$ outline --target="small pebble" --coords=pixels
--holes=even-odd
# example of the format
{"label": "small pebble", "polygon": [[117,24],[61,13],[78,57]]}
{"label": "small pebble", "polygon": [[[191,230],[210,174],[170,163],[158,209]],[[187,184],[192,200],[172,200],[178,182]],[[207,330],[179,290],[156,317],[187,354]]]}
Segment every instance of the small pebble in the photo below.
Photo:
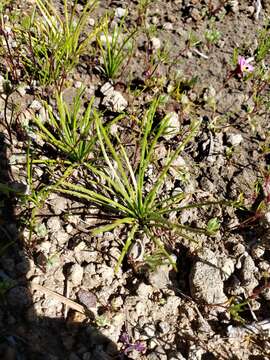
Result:
{"label": "small pebble", "polygon": [[151,44],[153,49],[156,50],[160,49],[161,47],[161,42],[159,38],[154,37],[152,38],[151,39]]}
{"label": "small pebble", "polygon": [[254,258],[260,258],[264,255],[265,251],[265,248],[262,246],[258,244],[256,245],[252,248],[251,253]]}
{"label": "small pebble", "polygon": [[123,18],[127,13],[127,10],[123,8],[119,7],[117,9],[116,7],[115,13],[115,17],[119,19]]}

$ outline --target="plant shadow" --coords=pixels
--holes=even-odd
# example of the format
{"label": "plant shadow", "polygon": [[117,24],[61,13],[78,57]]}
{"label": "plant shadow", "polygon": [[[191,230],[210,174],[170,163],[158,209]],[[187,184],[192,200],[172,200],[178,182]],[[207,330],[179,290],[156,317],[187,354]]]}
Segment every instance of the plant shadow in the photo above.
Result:
{"label": "plant shadow", "polygon": [[[116,344],[103,334],[86,315],[81,321],[75,316],[77,312],[69,310],[67,314],[59,318],[41,316],[36,312],[31,285],[32,278],[28,276],[31,258],[20,236],[18,215],[16,215],[16,197],[13,193],[3,190],[5,185],[14,186],[8,159],[8,146],[6,142],[4,133],[0,133],[0,184],[4,185],[0,189],[0,318],[0,359],[5,360],[54,360],[61,359],[78,360],[82,359],[101,360],[129,359],[122,352],[118,351]],[[50,304],[49,298],[51,294],[43,294],[44,299]]]}

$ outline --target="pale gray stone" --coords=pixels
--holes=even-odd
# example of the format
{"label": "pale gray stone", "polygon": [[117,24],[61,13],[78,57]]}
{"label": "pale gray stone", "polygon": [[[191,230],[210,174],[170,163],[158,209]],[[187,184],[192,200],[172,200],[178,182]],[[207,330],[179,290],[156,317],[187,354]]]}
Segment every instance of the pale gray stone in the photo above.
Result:
{"label": "pale gray stone", "polygon": [[81,284],[83,277],[84,271],[83,267],[78,264],[74,264],[71,266],[70,273],[70,279],[73,285],[75,286],[79,286]]}
{"label": "pale gray stone", "polygon": [[163,136],[166,140],[170,140],[171,139],[179,133],[180,129],[180,123],[178,115],[176,112],[171,112],[166,115],[169,117],[168,123],[168,127],[166,130],[166,134],[163,135]]}
{"label": "pale gray stone", "polygon": [[115,17],[119,19],[123,17],[127,14],[127,10],[123,8],[119,7],[118,6],[115,10]]}
{"label": "pale gray stone", "polygon": [[156,37],[152,37],[151,40],[151,44],[153,49],[156,50],[160,49],[161,45],[161,43],[160,39]]}
{"label": "pale gray stone", "polygon": [[190,281],[190,288],[192,296],[195,300],[200,301],[206,302],[208,304],[221,304],[227,301],[227,298],[223,290],[223,282],[221,276],[221,272],[218,266],[218,262],[215,253],[208,249],[204,249],[202,253],[198,254],[200,259],[196,261],[192,268],[189,279]]}
{"label": "pale gray stone", "polygon": [[53,216],[48,219],[47,224],[48,229],[52,232],[56,232],[61,229],[61,221],[58,216]]}
{"label": "pale gray stone", "polygon": [[230,145],[235,146],[236,146],[240,145],[243,141],[243,137],[242,135],[238,133],[239,134],[232,133],[228,133],[227,136],[227,141]]}
{"label": "pale gray stone", "polygon": [[119,91],[117,91],[113,90],[113,91],[108,93],[104,98],[102,102],[102,104],[110,110],[114,112],[120,112],[124,110],[125,110],[128,105],[128,103],[127,101]]}

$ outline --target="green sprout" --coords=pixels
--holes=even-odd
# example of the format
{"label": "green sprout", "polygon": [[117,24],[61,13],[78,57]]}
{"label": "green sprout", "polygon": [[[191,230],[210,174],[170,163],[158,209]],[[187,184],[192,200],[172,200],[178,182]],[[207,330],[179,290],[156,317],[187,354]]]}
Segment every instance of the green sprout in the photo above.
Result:
{"label": "green sprout", "polygon": [[217,30],[214,22],[212,21],[211,20],[209,29],[205,31],[204,36],[206,40],[209,45],[212,45],[217,44],[221,37],[221,33]]}
{"label": "green sprout", "polygon": [[120,68],[122,68],[124,63],[130,56],[132,52],[133,47],[132,42],[133,37],[137,30],[135,30],[128,34],[124,34],[124,28],[125,16],[121,19],[120,23],[115,25],[111,31],[110,28],[110,22],[107,15],[101,32],[97,38],[97,43],[99,48],[101,52],[102,61],[101,70],[107,78],[112,79],[119,75]]}
{"label": "green sprout", "polygon": [[94,119],[92,109],[94,98],[90,100],[84,112],[82,112],[82,102],[81,100],[84,90],[80,89],[77,93],[70,108],[64,101],[62,94],[56,95],[57,112],[55,113],[47,102],[43,102],[47,113],[47,121],[45,124],[38,115],[33,119],[39,130],[37,134],[48,144],[59,151],[63,154],[63,158],[72,162],[76,162],[81,163],[88,159],[91,154],[92,149],[95,143],[95,139],[92,135]]}
{"label": "green sprout", "polygon": [[217,217],[210,219],[207,224],[207,233],[210,235],[215,235],[218,231],[220,228],[220,222]]}

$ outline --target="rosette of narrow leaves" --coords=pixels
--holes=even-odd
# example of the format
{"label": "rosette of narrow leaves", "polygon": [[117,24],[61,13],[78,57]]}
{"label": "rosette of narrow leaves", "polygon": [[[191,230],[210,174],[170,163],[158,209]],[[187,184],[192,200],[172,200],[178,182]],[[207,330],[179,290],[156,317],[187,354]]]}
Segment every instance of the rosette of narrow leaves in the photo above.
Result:
{"label": "rosette of narrow leaves", "polygon": [[43,103],[47,115],[46,122],[38,116],[34,116],[34,121],[40,130],[37,133],[46,143],[51,145],[54,149],[58,150],[60,157],[64,160],[68,160],[72,162],[82,163],[88,159],[96,140],[93,134],[93,128],[94,118],[92,108],[94,97],[90,100],[85,110],[82,112],[82,103],[81,98],[83,90],[82,90],[77,93],[73,101],[73,104],[69,107],[63,99],[62,94],[56,95],[56,110],[54,111],[50,105],[46,102]]}
{"label": "rosette of narrow leaves", "polygon": [[[92,175],[87,181],[87,187],[62,180],[58,191],[84,199],[110,213],[116,217],[110,223],[97,228],[93,231],[94,235],[107,231],[112,231],[116,226],[126,225],[129,230],[126,241],[116,267],[116,271],[130,247],[138,231],[143,231],[155,244],[164,255],[169,258],[170,262],[175,265],[161,240],[152,232],[153,228],[161,228],[166,230],[184,231],[193,229],[180,224],[169,221],[167,214],[176,208],[185,195],[183,193],[160,200],[160,193],[166,181],[169,169],[172,163],[194,137],[200,125],[200,121],[194,121],[176,149],[169,154],[164,165],[151,188],[146,191],[147,171],[152,162],[155,148],[160,138],[168,131],[169,117],[165,116],[160,122],[158,126],[154,128],[154,118],[160,99],[155,99],[142,120],[142,134],[139,141],[140,155],[138,168],[134,167],[127,150],[116,135],[116,145],[112,140],[108,129],[103,124],[99,115],[95,112],[95,125],[100,147],[105,162],[99,166],[88,165]],[[194,230],[202,233],[203,229],[194,229]]]}

